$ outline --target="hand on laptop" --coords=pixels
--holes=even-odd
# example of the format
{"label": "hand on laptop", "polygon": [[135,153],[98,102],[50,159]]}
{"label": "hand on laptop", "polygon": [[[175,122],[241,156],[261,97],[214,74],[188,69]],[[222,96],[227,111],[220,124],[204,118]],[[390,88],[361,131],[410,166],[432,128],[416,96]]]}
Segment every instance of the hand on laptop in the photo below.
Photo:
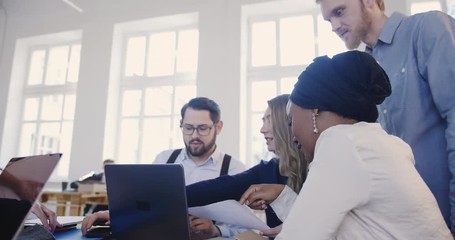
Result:
{"label": "hand on laptop", "polygon": [[103,221],[105,225],[110,225],[110,218],[109,211],[99,211],[84,218],[81,226],[81,230],[83,235],[85,236],[87,232],[87,230],[91,228],[94,224],[96,222]]}
{"label": "hand on laptop", "polygon": [[42,223],[44,228],[45,228],[51,232],[55,232],[54,231],[56,227],[61,227],[62,225],[57,221],[57,217],[56,213],[49,209],[45,206],[39,203],[35,203],[32,207],[31,211],[39,218]]}
{"label": "hand on laptop", "polygon": [[190,224],[191,236],[193,240],[200,239],[207,239],[213,237],[221,236],[221,233],[219,229],[214,224],[212,220],[201,218],[195,216],[189,215]]}

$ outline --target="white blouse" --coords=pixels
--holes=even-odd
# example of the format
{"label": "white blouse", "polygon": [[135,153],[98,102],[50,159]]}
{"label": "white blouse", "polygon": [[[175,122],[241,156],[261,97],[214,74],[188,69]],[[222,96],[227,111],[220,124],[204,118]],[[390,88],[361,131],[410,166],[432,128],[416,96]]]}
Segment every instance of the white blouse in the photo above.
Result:
{"label": "white blouse", "polygon": [[361,122],[353,125],[338,125],[325,130],[320,136],[316,144],[314,159],[310,166],[309,175],[293,205],[288,203],[294,201],[292,191],[284,191],[271,205],[281,218],[286,216],[286,205],[292,207],[280,233],[275,240],[309,239],[313,240],[326,239],[453,239],[451,234],[440,212],[434,197],[414,167],[414,160],[412,152],[409,146],[399,138],[389,135],[378,124]]}

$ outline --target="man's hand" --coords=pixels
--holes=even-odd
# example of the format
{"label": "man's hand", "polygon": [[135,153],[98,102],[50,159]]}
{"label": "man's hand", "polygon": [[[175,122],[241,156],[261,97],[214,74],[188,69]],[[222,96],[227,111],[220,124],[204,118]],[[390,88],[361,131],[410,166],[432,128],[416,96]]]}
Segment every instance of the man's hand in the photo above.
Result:
{"label": "man's hand", "polygon": [[38,203],[35,203],[32,207],[31,211],[39,218],[45,228],[49,230],[50,232],[54,232],[55,228],[57,227],[61,227],[62,225],[57,221],[57,217],[56,213],[52,211],[43,205]]}
{"label": "man's hand", "polygon": [[99,211],[84,218],[82,223],[81,226],[81,230],[83,235],[85,236],[87,232],[87,230],[91,228],[96,221],[100,221],[104,222],[105,225],[110,225],[110,218],[109,211]]}
{"label": "man's hand", "polygon": [[201,218],[195,216],[189,215],[190,224],[191,236],[193,240],[200,239],[206,239],[214,237],[221,236],[221,233],[219,229],[214,225],[212,220]]}
{"label": "man's hand", "polygon": [[256,185],[251,185],[245,192],[240,199],[240,204],[247,204],[250,208],[262,210],[267,208],[267,204],[269,204],[277,198],[285,187],[285,185],[279,184],[260,184]]}

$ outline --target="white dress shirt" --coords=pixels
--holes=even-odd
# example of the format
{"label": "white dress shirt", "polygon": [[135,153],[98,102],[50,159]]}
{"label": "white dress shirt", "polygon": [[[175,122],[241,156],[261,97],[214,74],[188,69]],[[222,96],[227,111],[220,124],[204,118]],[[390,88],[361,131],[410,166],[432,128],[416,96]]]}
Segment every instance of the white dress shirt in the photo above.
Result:
{"label": "white dress shirt", "polygon": [[[414,167],[414,160],[412,152],[409,146],[399,138],[389,135],[377,124],[361,122],[353,125],[338,125],[325,130],[320,136],[316,144],[314,159],[310,166],[308,177],[302,189],[290,211],[276,240],[309,239],[315,240],[324,239],[453,239],[451,234],[439,210],[434,197]],[[291,206],[290,201],[286,196],[295,197],[295,193],[287,190],[271,205],[276,212],[285,209],[286,205]],[[283,212],[277,216],[287,215]]]}
{"label": "white dress shirt", "polygon": [[[177,157],[174,163],[183,165],[185,178],[186,185],[187,185],[201,181],[215,178],[220,176],[221,166],[222,168],[223,159],[225,154],[217,147],[209,158],[201,164],[196,163],[188,156],[186,149],[183,149]],[[217,222],[216,224],[220,230],[223,237],[231,237],[249,229],[241,227]],[[246,170],[245,165],[236,158],[232,157],[230,163],[228,173],[229,175],[233,175],[242,172]],[[155,164],[165,164],[168,160],[174,150],[174,149],[161,152],[157,155],[154,161]]]}

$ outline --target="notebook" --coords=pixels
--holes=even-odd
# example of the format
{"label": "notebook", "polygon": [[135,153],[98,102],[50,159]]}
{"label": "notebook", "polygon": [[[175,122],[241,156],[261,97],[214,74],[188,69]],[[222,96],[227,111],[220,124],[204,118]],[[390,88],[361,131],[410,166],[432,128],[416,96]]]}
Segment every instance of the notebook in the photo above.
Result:
{"label": "notebook", "polygon": [[62,154],[60,153],[14,158],[10,160],[0,175],[0,221],[3,225],[0,229],[0,239],[15,239],[23,228],[23,222],[30,211],[32,206],[39,196],[42,190],[60,159]]}
{"label": "notebook", "polygon": [[190,240],[190,235],[185,186],[184,170],[182,166],[178,164],[138,164],[128,165],[114,164],[105,166],[106,182],[109,206],[111,226],[111,236],[117,239],[167,239]]}

